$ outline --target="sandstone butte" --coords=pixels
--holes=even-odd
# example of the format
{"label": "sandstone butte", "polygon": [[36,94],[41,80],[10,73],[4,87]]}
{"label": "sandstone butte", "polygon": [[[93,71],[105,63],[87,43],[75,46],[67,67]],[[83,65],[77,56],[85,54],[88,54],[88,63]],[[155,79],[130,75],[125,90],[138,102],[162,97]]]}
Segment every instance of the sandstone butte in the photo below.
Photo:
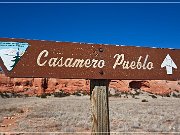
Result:
{"label": "sandstone butte", "polygon": [[[57,91],[61,90],[65,92],[71,93],[71,94],[78,91],[83,91],[89,93],[90,91],[90,82],[89,80],[81,79],[58,79],[50,78],[46,79],[42,78],[12,78],[6,77],[1,71],[0,73],[0,92],[12,92],[17,93],[28,94],[29,96],[36,95],[40,95],[44,92],[49,93],[57,92]],[[139,89],[156,94],[163,95],[165,95],[173,91],[179,91],[180,93],[180,79],[179,81],[175,81],[155,80],[142,80],[144,81],[138,80],[111,80],[109,87],[111,89],[115,89],[113,90],[124,92],[128,92],[132,90],[133,89]]]}

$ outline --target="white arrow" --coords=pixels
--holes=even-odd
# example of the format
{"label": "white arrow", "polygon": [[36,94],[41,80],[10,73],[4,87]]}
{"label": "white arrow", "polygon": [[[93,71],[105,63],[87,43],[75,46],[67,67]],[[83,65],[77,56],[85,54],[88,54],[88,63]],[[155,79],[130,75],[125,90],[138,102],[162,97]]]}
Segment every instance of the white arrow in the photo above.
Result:
{"label": "white arrow", "polygon": [[177,67],[173,60],[172,59],[168,53],[166,57],[164,60],[161,65],[161,68],[166,67],[167,74],[173,74],[172,71],[173,71],[172,68],[178,69],[177,68]]}

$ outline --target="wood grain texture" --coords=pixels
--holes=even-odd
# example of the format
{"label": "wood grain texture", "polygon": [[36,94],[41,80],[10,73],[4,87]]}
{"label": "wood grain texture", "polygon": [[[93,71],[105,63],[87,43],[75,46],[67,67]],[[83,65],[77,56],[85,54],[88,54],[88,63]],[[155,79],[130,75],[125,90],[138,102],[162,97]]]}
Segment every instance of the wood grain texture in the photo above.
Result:
{"label": "wood grain texture", "polygon": [[108,95],[108,89],[109,81],[107,80],[91,80],[91,88],[90,86],[91,92],[91,102],[92,120],[92,135],[108,135],[110,134],[109,121],[109,112]]}

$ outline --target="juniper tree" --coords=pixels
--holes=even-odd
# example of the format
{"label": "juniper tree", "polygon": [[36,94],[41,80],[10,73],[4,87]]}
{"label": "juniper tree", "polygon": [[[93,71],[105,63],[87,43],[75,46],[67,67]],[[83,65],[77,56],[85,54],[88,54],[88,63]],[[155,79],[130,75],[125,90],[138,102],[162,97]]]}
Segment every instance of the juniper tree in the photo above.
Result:
{"label": "juniper tree", "polygon": [[11,61],[15,63],[10,67],[14,68],[16,64],[17,64],[20,59],[19,51],[19,47],[18,49],[18,53],[17,51],[16,56],[12,57],[15,59],[11,60]]}

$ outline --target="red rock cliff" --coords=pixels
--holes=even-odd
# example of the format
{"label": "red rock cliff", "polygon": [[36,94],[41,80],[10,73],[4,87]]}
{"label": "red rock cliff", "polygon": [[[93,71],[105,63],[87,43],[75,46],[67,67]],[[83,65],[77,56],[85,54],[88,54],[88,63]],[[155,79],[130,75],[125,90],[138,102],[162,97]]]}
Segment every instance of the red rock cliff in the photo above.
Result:
{"label": "red rock cliff", "polygon": [[[41,94],[44,92],[48,93],[52,93],[57,91],[62,90],[66,92],[73,93],[77,91],[84,91],[88,93],[89,93],[90,89],[90,82],[89,80],[79,79],[57,79],[51,78],[47,79],[41,78],[11,78],[7,77],[2,73],[0,73],[0,92],[10,92],[21,93],[31,95]],[[162,81],[158,80],[150,81],[140,81],[120,80],[112,80],[110,83],[110,89],[113,89],[119,91],[129,91],[132,89],[142,89],[142,90],[157,94],[166,94],[171,92],[172,91],[177,90],[175,91],[180,91],[180,81]]]}

